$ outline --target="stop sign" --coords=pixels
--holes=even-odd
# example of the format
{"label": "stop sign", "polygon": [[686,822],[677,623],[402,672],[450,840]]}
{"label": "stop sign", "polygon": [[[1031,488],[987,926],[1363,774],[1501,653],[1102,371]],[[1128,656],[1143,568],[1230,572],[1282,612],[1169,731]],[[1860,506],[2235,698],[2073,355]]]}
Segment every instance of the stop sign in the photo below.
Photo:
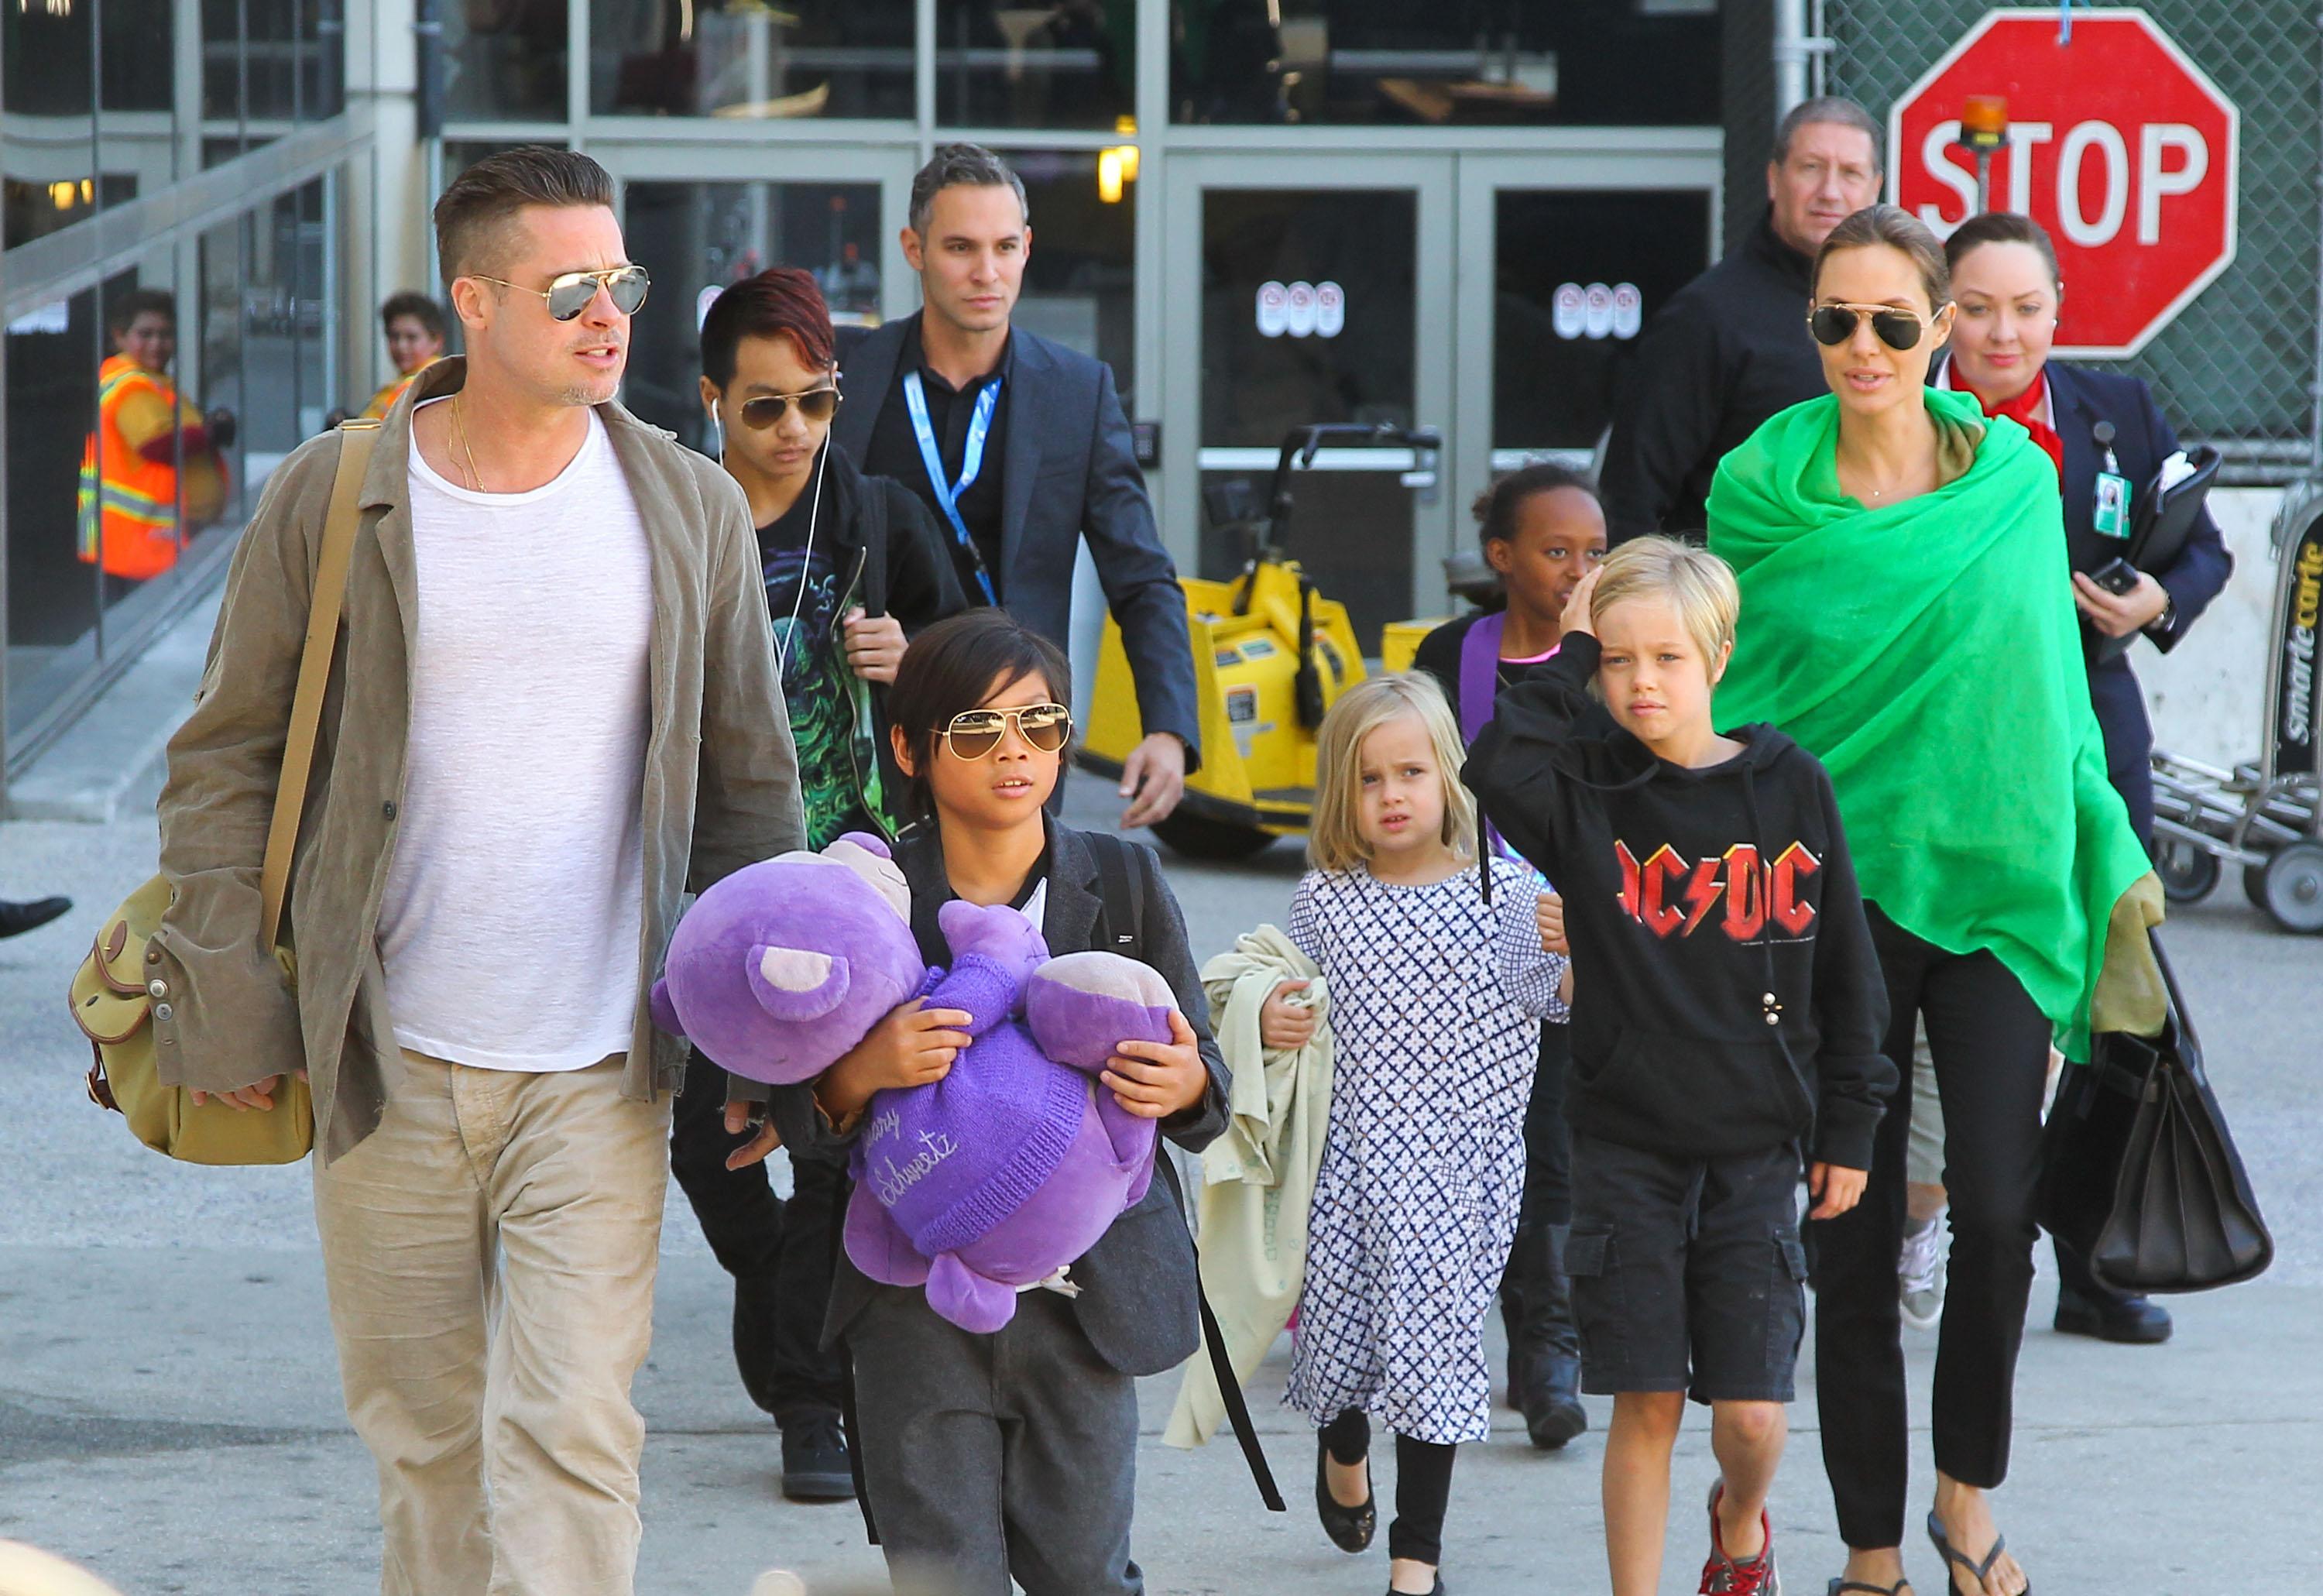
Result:
{"label": "stop sign", "polygon": [[2232,261],[2236,248],[2239,112],[2141,9],[2072,7],[2069,39],[2062,39],[2057,10],[1995,10],[1988,14],[1896,101],[1889,117],[1891,196],[1943,235],[1975,210],[1976,161],[1958,142],[1961,108],[1970,94],[2006,97],[2009,142],[1991,159],[1988,208],[2028,213],[2051,233],[2066,287],[2057,353],[2112,358],[2134,354]]}

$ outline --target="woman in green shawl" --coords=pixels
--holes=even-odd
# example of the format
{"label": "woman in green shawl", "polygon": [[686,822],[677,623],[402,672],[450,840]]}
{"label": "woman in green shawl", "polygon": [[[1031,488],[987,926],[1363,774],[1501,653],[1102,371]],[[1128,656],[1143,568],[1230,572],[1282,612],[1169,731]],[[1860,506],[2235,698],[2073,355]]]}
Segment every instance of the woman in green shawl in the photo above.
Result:
{"label": "woman in green shawl", "polygon": [[1832,775],[1862,886],[1892,1009],[1886,1050],[1905,1076],[1882,1124],[1867,1196],[1849,1215],[1816,1224],[1817,1386],[1824,1457],[1850,1559],[1832,1592],[1900,1592],[1908,1463],[1907,1408],[1895,1268],[1902,1226],[1914,1033],[1924,1022],[1943,1104],[1953,1243],[1933,1393],[1935,1500],[1926,1525],[1959,1596],[2018,1596],[2029,1580],[2004,1546],[1986,1495],[2006,1473],[2014,1376],[2033,1273],[2041,1109],[2052,1036],[2074,1058],[2086,1057],[2089,1013],[2116,909],[2150,868],[2107,773],[2085,682],[2053,468],[2019,425],[1983,417],[1972,396],[1928,390],[1926,371],[1952,320],[1944,254],[1932,233],[1899,208],[1878,205],[1842,222],[1817,256],[1809,321],[1833,394],[1779,413],[1720,465],[1709,502],[1709,545],[1736,568],[1743,596],[1739,644],[1718,698],[1722,724],[1769,720],[1821,758]]}

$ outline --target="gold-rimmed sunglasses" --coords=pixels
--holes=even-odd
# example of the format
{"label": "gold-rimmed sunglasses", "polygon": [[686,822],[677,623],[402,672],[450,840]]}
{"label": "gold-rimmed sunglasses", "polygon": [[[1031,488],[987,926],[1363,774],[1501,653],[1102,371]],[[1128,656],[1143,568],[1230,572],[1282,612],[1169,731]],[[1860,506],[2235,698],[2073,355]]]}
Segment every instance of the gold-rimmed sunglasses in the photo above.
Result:
{"label": "gold-rimmed sunglasses", "polygon": [[1030,747],[1040,753],[1056,753],[1068,742],[1072,729],[1071,713],[1066,706],[1052,702],[1015,709],[967,711],[954,717],[940,734],[951,755],[968,761],[985,757],[999,747],[1012,726]]}
{"label": "gold-rimmed sunglasses", "polygon": [[1907,351],[1918,344],[1938,316],[1923,316],[1915,311],[1894,306],[1841,302],[1813,307],[1806,318],[1813,336],[1823,345],[1835,347],[1850,340],[1867,317],[1879,340],[1896,352]]}
{"label": "gold-rimmed sunglasses", "polygon": [[804,417],[818,424],[831,419],[840,401],[841,392],[835,381],[794,393],[761,394],[743,400],[739,408],[741,420],[753,430],[764,430],[778,423],[790,406],[794,402]]}
{"label": "gold-rimmed sunglasses", "polygon": [[643,266],[629,264],[620,267],[565,272],[554,278],[546,289],[531,289],[508,280],[475,273],[465,274],[480,280],[537,295],[545,300],[550,316],[564,323],[577,318],[593,300],[601,287],[609,295],[619,311],[632,316],[646,299],[650,285],[650,276]]}

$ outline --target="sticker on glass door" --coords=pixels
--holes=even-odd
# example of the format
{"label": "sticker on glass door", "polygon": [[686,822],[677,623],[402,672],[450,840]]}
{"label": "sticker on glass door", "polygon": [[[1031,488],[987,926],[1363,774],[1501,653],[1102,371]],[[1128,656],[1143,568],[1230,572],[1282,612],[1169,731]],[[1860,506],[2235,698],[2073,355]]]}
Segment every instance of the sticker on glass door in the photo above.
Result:
{"label": "sticker on glass door", "polygon": [[1551,306],[1553,331],[1559,339],[1627,340],[1636,337],[1642,327],[1642,295],[1637,285],[1627,281],[1611,285],[1599,281],[1584,285],[1570,281],[1558,284],[1553,292]]}
{"label": "sticker on glass door", "polygon": [[1261,335],[1269,338],[1317,336],[1334,339],[1345,329],[1346,298],[1342,285],[1329,280],[1316,285],[1302,280],[1287,283],[1271,280],[1260,284],[1255,296],[1255,325]]}

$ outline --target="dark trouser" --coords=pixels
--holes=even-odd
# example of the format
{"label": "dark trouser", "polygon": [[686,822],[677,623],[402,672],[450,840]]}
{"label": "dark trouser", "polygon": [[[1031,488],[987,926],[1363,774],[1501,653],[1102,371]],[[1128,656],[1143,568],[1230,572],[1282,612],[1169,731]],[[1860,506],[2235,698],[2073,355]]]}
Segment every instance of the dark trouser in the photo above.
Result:
{"label": "dark trouser", "polygon": [[1905,1172],[1915,1017],[1924,1020],[1946,1123],[1944,1181],[1951,1199],[1950,1282],[1940,1330],[1933,1399],[1934,1463],[1954,1481],[1986,1489],[2002,1483],[2009,1455],[2014,1376],[2033,1273],[2034,1215],[2050,1026],[2017,981],[1992,954],[1951,955],[1899,928],[1870,903],[1866,906],[1892,1011],[1885,1050],[1903,1076],[1880,1124],[1866,1194],[1857,1208],[1833,1220],[1815,1222],[1816,1387],[1825,1460],[1842,1539],[1852,1548],[1884,1548],[1902,1544],[1908,1472],[1908,1415],[1895,1268],[1905,1216]]}
{"label": "dark trouser", "polygon": [[837,1356],[819,1344],[831,1290],[839,1197],[845,1173],[838,1165],[805,1159],[793,1160],[794,1193],[787,1204],[775,1195],[763,1163],[730,1171],[724,1160],[741,1142],[723,1130],[726,1074],[697,1051],[692,1056],[671,1123],[671,1168],[720,1263],[736,1281],[735,1349],[739,1372],[753,1402],[785,1424],[819,1411],[837,1415],[841,1403]]}
{"label": "dark trouser", "polygon": [[1569,1026],[1545,1023],[1524,1124],[1526,1171],[1519,1223],[1500,1290],[1501,1307],[1509,1341],[1512,1370],[1547,1355],[1579,1355],[1568,1289],[1557,1243],[1572,1219],[1572,1158],[1569,1131],[1564,1115],[1564,1099],[1570,1057]]}
{"label": "dark trouser", "polygon": [[1097,1356],[1064,1298],[1045,1289],[1021,1293],[1012,1322],[990,1335],[965,1332],[935,1315],[920,1290],[880,1288],[849,1326],[845,1342],[853,1359],[863,1478],[897,1591],[950,1596],[1010,1596],[1012,1577],[1031,1596],[1140,1596],[1145,1585],[1129,1550],[1139,1421],[1134,1382]]}
{"label": "dark trouser", "polygon": [[[1441,1537],[1457,1446],[1454,1445],[1429,1443],[1400,1434],[1396,1435],[1397,1477],[1396,1516],[1389,1530],[1389,1556],[1417,1561],[1433,1566],[1441,1564]],[[1372,1433],[1367,1415],[1356,1408],[1344,1410],[1319,1433],[1334,1461],[1347,1467],[1365,1460]]]}

